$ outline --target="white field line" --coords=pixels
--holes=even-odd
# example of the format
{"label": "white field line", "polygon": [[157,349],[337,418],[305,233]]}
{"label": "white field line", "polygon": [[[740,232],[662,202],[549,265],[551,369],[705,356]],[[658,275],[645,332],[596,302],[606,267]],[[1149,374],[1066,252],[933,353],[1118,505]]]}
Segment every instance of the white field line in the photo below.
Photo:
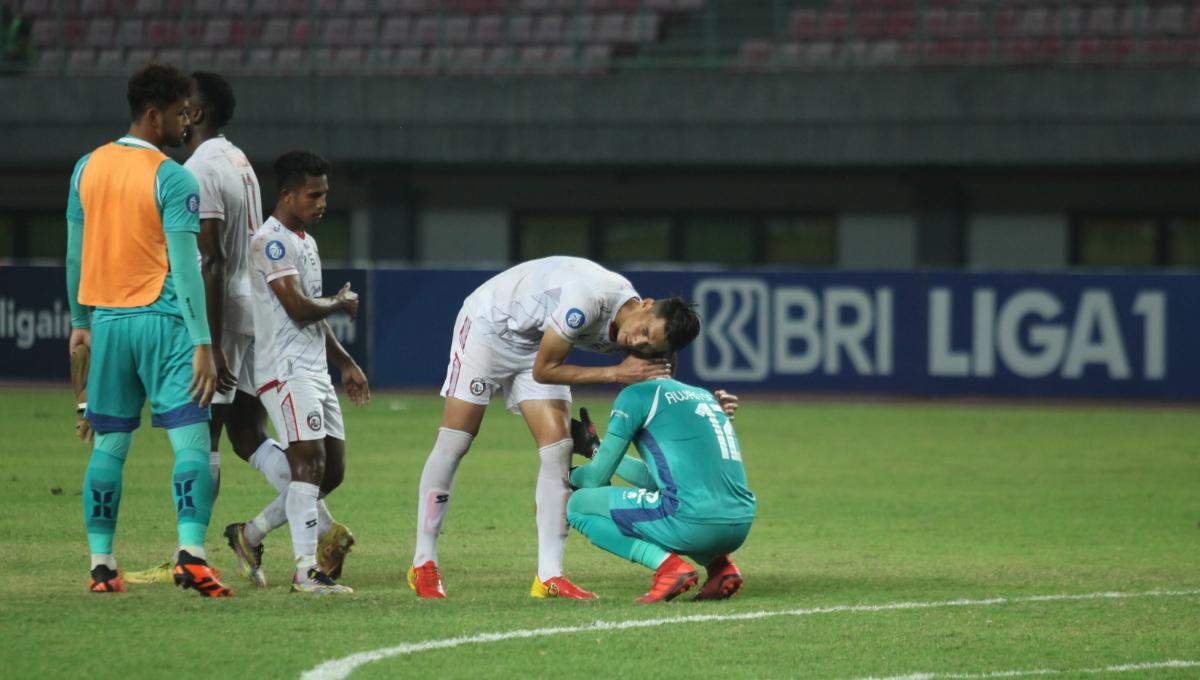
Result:
{"label": "white field line", "polygon": [[401,644],[394,646],[356,654],[322,663],[300,675],[302,680],[339,680],[345,678],[358,667],[379,660],[426,651],[470,645],[577,633],[603,631],[617,631],[677,624],[753,620],[785,616],[804,616],[843,613],[870,613],[901,610],[1001,605],[1006,604],[1188,596],[1200,595],[1200,590],[1181,591],[1153,591],[1137,593],[1105,592],[1071,595],[1066,594],[916,602],[902,602],[873,605],[846,605],[773,611],[759,611],[734,614],[712,614],[618,621],[598,621],[587,625],[515,630]]}
{"label": "white field line", "polygon": [[1169,660],[1161,662],[1135,663],[1110,666],[1099,668],[1089,668],[1062,670],[1048,669],[1019,670],[978,673],[962,673],[922,672],[883,678],[869,677],[861,680],[983,680],[997,678],[1009,678],[1065,674],[1107,674],[1159,669],[1200,668],[1200,661],[1188,660]]}

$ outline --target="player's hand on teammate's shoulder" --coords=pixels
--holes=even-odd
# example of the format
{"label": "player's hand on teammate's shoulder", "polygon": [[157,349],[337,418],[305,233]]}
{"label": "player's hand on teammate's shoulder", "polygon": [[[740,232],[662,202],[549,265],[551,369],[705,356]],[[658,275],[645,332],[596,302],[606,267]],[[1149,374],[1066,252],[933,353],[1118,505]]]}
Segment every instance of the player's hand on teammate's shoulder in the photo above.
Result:
{"label": "player's hand on teammate's shoulder", "polygon": [[630,353],[620,364],[615,367],[615,382],[623,384],[633,384],[652,379],[670,377],[670,365],[666,358],[643,358]]}
{"label": "player's hand on teammate's shoulder", "polygon": [[362,406],[369,402],[370,398],[370,392],[367,378],[357,363],[342,369],[342,382],[347,394],[352,402],[357,406]]}
{"label": "player's hand on teammate's shoulder", "polygon": [[349,316],[352,321],[356,319],[359,301],[357,293],[351,290],[351,284],[347,281],[335,296],[342,308]]}
{"label": "player's hand on teammate's shoulder", "polygon": [[212,345],[195,345],[193,357],[193,375],[188,390],[190,396],[202,408],[209,405],[217,385],[217,373],[212,353]]}
{"label": "player's hand on teammate's shoulder", "polygon": [[718,389],[714,391],[713,395],[717,400],[728,419],[733,420],[739,405],[739,400],[737,396],[726,391]]}

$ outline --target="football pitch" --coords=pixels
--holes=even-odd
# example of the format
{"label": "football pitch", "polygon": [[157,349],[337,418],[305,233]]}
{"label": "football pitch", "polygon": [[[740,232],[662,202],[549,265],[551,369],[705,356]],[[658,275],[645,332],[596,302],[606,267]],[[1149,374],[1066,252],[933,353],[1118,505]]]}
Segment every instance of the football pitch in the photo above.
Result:
{"label": "football pitch", "polygon": [[[783,678],[1200,677],[1200,415],[1188,410],[925,404],[793,404],[745,396],[736,423],[751,487],[758,497],[758,520],[736,560],[747,580],[740,594],[725,602],[633,603],[651,584],[648,570],[597,550],[573,531],[566,552],[567,576],[601,596],[593,602],[530,599],[536,561],[533,491],[538,459],[523,421],[494,406],[460,472],[439,552],[448,600],[419,601],[404,582],[413,547],[417,482],[441,415],[439,398],[381,393],[363,410],[343,401],[349,445],[346,482],[329,500],[330,509],[359,539],[342,578],[356,593],[322,598],[288,593],[292,550],[286,528],[268,537],[264,562],[271,586],[257,590],[241,578],[219,532],[226,524],[251,518],[273,495],[265,480],[223,446],[223,480],[209,535],[209,555],[238,597],[211,601],[166,585],[131,585],[124,595],[91,595],[79,489],[89,453],[72,435],[71,397],[66,388],[1,390],[0,573],[0,665],[6,677],[175,678],[329,678],[630,677]],[[174,550],[174,516],[169,484],[172,459],[165,437],[144,418],[127,463],[116,550],[122,569],[137,570],[162,561]],[[607,394],[595,392],[577,401],[597,416],[608,413]]]}

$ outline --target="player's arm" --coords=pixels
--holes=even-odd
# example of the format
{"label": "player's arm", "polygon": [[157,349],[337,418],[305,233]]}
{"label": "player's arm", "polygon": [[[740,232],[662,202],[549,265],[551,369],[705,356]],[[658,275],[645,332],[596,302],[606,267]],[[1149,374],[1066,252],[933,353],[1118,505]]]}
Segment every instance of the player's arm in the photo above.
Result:
{"label": "player's arm", "polygon": [[605,437],[590,463],[576,468],[570,473],[570,484],[576,488],[589,488],[609,485],[620,464],[629,445],[645,420],[645,410],[631,390],[627,389],[622,391],[614,403]]}
{"label": "player's arm", "polygon": [[84,219],[84,215],[79,190],[81,178],[90,154],[80,159],[76,165],[70,181],[67,211],[67,249],[65,261],[68,302],[70,308],[72,333],[69,344],[69,352],[82,343],[90,347],[90,324],[91,308],[79,303],[78,296],[81,277]]}
{"label": "player's arm", "polygon": [[573,346],[571,342],[563,337],[552,327],[548,326],[545,331],[534,362],[533,376],[536,381],[545,384],[563,384],[570,385],[610,383],[631,384],[658,377],[668,377],[669,371],[664,358],[645,359],[630,354],[620,364],[604,367],[586,367],[565,363]]}
{"label": "player's arm", "polygon": [[223,236],[225,225],[224,219],[214,218],[200,219],[200,229],[198,244],[202,260],[201,272],[203,277],[206,300],[207,318],[211,336],[216,340],[213,344],[213,356],[218,375],[218,391],[226,392],[235,387],[237,380],[228,367],[227,360],[220,345],[223,331],[223,325],[227,255],[224,249]]}
{"label": "player's arm", "polygon": [[658,490],[658,483],[654,478],[644,460],[638,457],[626,454],[620,459],[615,475],[635,487],[650,490]]}
{"label": "player's arm", "polygon": [[354,405],[363,406],[370,400],[370,394],[368,382],[364,372],[342,345],[326,321],[321,321],[324,331],[327,357],[338,369],[341,374],[343,386]]}
{"label": "player's arm", "polygon": [[[587,408],[580,407],[580,419],[571,419],[571,431],[573,442],[573,452],[578,453],[588,458],[592,458],[599,448],[602,442],[596,431],[595,424],[591,421]],[[644,461],[638,457],[632,456],[627,454],[622,457],[615,472],[616,476],[638,488],[657,489],[657,484]]]}
{"label": "player's arm", "polygon": [[217,383],[217,374],[212,355],[212,338],[208,324],[205,290],[199,264],[200,255],[197,243],[199,229],[198,210],[198,187],[195,176],[172,160],[161,163],[156,179],[157,197],[161,213],[171,277],[175,287],[179,309],[194,347],[192,363],[193,374],[188,388],[189,394],[203,408],[210,402]]}
{"label": "player's arm", "polygon": [[292,274],[269,279],[269,285],[289,317],[294,321],[303,323],[319,321],[339,312],[347,312],[352,320],[356,317],[358,306],[358,295],[351,290],[348,281],[334,297],[310,298],[303,293],[298,274]]}

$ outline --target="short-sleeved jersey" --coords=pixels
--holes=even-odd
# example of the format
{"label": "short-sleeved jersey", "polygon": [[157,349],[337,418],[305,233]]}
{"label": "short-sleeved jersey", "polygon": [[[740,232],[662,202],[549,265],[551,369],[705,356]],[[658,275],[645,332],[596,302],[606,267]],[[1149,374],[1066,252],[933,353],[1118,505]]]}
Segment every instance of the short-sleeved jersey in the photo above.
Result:
{"label": "short-sleeved jersey", "polygon": [[227,261],[225,270],[226,280],[223,329],[248,335],[254,332],[247,258],[248,243],[253,233],[261,226],[263,219],[259,184],[253,168],[243,152],[222,135],[201,143],[183,166],[195,176],[199,187],[199,219],[219,219],[225,223],[222,239]]}
{"label": "short-sleeved jersey", "polygon": [[[199,233],[198,200],[198,186],[192,174],[173,160],[167,159],[158,166],[153,186],[145,189],[153,192],[164,233],[177,232]],[[95,307],[92,322],[97,322],[116,316],[145,313],[156,313],[181,316],[174,284],[171,276],[167,276],[157,299],[149,305],[134,307]],[[71,178],[66,215],[69,222],[84,225],[85,237],[87,221],[80,192],[83,177],[92,154],[85,154],[76,164]],[[148,142],[131,136],[127,136],[115,141],[118,145],[158,150]]]}
{"label": "short-sleeved jersey", "polygon": [[716,399],[708,391],[674,380],[652,380],[625,387],[615,401],[603,442],[592,463],[576,469],[571,476],[572,483],[581,487],[599,486],[608,484],[630,442],[634,443],[663,496],[664,512],[694,523],[736,523],[752,520],[756,513],[756,498],[748,487],[738,438]]}
{"label": "short-sleeved jersey", "polygon": [[491,332],[508,345],[521,350],[536,351],[547,328],[553,328],[555,332],[576,347],[598,353],[620,352],[612,327],[616,313],[625,302],[640,297],[628,280],[586,259],[559,256],[528,261],[504,271],[485,282],[470,295],[464,305],[475,318],[482,318]]}
{"label": "short-sleeved jersey", "polygon": [[322,270],[316,241],[311,234],[292,231],[271,216],[250,240],[249,262],[252,293],[255,342],[254,378],[257,388],[305,375],[327,375],[328,371],[325,347],[324,325],[321,321],[297,322],[289,316],[269,284],[274,280],[291,276],[298,277],[302,293],[309,298],[322,297]]}

